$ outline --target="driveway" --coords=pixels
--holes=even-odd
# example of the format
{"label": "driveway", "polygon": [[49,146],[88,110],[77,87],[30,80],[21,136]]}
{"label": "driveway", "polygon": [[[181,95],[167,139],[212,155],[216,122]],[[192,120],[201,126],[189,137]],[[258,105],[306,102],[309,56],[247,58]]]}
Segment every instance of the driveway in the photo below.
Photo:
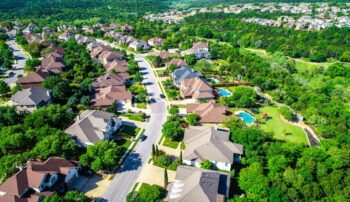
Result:
{"label": "driveway", "polygon": [[6,42],[9,46],[10,49],[12,49],[15,59],[15,64],[13,65],[13,69],[10,71],[14,72],[14,74],[13,76],[4,78],[4,80],[8,85],[12,86],[17,79],[17,76],[21,74],[23,75],[24,73],[24,68],[25,62],[28,58],[26,54],[23,52],[21,50],[17,45],[14,40],[12,40],[7,42]]}
{"label": "driveway", "polygon": [[167,114],[166,106],[166,102],[160,97],[161,91],[159,87],[155,76],[150,65],[143,57],[140,53],[139,55],[135,55],[135,59],[139,64],[141,68],[141,72],[144,76],[144,83],[148,91],[150,99],[152,100],[151,107],[151,116],[146,128],[144,135],[147,136],[146,140],[137,144],[133,151],[128,157],[122,166],[116,174],[110,185],[104,194],[102,199],[99,201],[107,201],[118,202],[125,201],[126,197],[131,190],[133,186],[145,165],[146,165],[151,153],[152,148],[152,144],[156,144],[159,139],[161,135],[161,129],[163,124],[166,120]]}

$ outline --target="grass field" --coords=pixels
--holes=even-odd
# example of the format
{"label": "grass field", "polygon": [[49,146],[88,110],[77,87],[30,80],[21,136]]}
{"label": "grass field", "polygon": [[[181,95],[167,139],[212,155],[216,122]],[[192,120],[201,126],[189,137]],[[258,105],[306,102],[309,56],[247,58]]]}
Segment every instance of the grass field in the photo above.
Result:
{"label": "grass field", "polygon": [[[255,118],[260,120],[261,121],[260,128],[267,132],[274,132],[274,138],[278,140],[285,140],[285,141],[297,144],[303,144],[307,145],[308,143],[306,136],[304,132],[301,128],[287,123],[283,121],[280,117],[280,113],[278,108],[276,107],[269,106],[265,106],[259,109],[260,113],[260,114],[255,115]],[[267,113],[271,118],[266,122],[265,120],[261,119],[263,113]],[[290,133],[290,135],[284,135],[285,132]]]}
{"label": "grass field", "polygon": [[137,103],[137,108],[146,109],[147,109],[147,103]]}
{"label": "grass field", "polygon": [[165,138],[163,145],[164,146],[169,147],[175,149],[177,148],[180,142],[176,141],[172,141],[171,138]]}

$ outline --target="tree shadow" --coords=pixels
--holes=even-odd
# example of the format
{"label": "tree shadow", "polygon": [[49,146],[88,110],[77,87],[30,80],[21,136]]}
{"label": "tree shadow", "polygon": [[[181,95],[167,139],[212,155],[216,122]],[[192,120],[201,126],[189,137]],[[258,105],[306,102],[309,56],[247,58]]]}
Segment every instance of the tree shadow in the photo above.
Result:
{"label": "tree shadow", "polygon": [[142,166],[142,161],[140,155],[137,153],[132,152],[125,161],[122,166],[118,171],[117,173],[121,173],[129,171],[136,170],[141,166]]}

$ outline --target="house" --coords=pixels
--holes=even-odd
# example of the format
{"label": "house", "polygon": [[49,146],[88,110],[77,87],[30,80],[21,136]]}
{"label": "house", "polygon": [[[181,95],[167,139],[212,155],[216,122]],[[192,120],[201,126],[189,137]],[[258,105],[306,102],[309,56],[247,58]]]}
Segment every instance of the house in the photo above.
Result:
{"label": "house", "polygon": [[178,86],[181,85],[182,80],[189,78],[202,77],[202,74],[196,70],[192,68],[186,67],[182,67],[177,69],[171,74],[173,81],[174,79],[174,84]]}
{"label": "house", "polygon": [[90,53],[91,57],[95,58],[99,58],[98,57],[102,52],[107,51],[112,51],[112,48],[109,46],[101,45],[103,46],[99,46],[93,49],[94,50]]}
{"label": "house", "polygon": [[184,55],[182,56],[194,54],[197,60],[204,58],[208,58],[210,57],[209,46],[207,42],[194,42],[192,48],[182,52],[181,54]]}
{"label": "house", "polygon": [[75,39],[78,44],[88,44],[96,41],[91,37],[87,37],[79,34],[75,36]]}
{"label": "house", "polygon": [[67,41],[72,37],[74,36],[74,33],[65,31],[66,32],[64,32],[57,37],[62,40]]}
{"label": "house", "polygon": [[127,25],[121,26],[121,30],[125,31],[126,32],[133,32],[134,31],[134,27],[130,25],[126,24]]}
{"label": "house", "polygon": [[68,30],[68,26],[66,25],[61,25],[57,27],[57,31],[59,32],[63,31],[63,32],[67,30]]}
{"label": "house", "polygon": [[12,39],[16,38],[16,37],[19,32],[20,31],[14,29],[12,30],[7,33],[10,39]]}
{"label": "house", "polygon": [[32,113],[35,110],[48,105],[48,104],[52,103],[51,94],[52,90],[39,87],[32,87],[27,89],[26,89],[16,92],[11,98],[11,100],[14,104],[16,108],[16,112],[22,114]]}
{"label": "house", "polygon": [[66,66],[62,56],[59,53],[53,52],[49,53],[47,53],[41,63],[41,67],[42,71],[47,72],[50,74],[55,75],[59,75],[63,70]]}
{"label": "house", "polygon": [[147,42],[140,40],[138,41],[134,41],[129,44],[129,48],[132,50],[137,50],[139,48],[142,50],[148,50],[152,48],[147,44]]}
{"label": "house", "polygon": [[122,121],[120,118],[114,117],[114,114],[103,111],[97,110],[85,110],[82,114],[78,115],[76,119],[74,124],[64,131],[70,135],[74,138],[75,143],[83,147],[99,142],[112,139],[112,135],[122,126]]}
{"label": "house", "polygon": [[0,186],[0,201],[7,202],[34,202],[41,201],[45,197],[49,197],[55,193],[60,191],[66,188],[71,189],[71,185],[76,181],[79,176],[78,172],[81,168],[80,162],[65,159],[57,157],[51,157],[43,162],[30,161],[15,174],[7,180],[2,184]]}
{"label": "house", "polygon": [[218,123],[223,122],[226,118],[228,114],[228,107],[213,103],[192,103],[186,105],[186,109],[187,113],[193,113],[199,115],[200,118],[199,123]]}
{"label": "house", "polygon": [[107,62],[111,62],[115,60],[122,60],[125,58],[121,55],[123,54],[119,51],[104,51],[100,54],[99,55],[99,60],[104,64],[109,63]]}
{"label": "house", "polygon": [[169,202],[178,202],[182,201],[191,202],[224,202],[229,197],[230,181],[230,174],[221,172],[203,169],[181,165],[176,168],[175,182],[170,183],[167,187],[167,196],[164,201]]}
{"label": "house", "polygon": [[163,45],[164,41],[162,38],[153,38],[148,40],[148,44],[152,46],[157,46],[155,47],[159,48]]}
{"label": "house", "polygon": [[126,61],[122,60],[114,60],[114,61],[106,63],[105,66],[106,71],[108,72],[112,72],[112,70],[116,72],[117,73],[127,72],[128,66],[129,65]]}
{"label": "house", "polygon": [[210,84],[203,79],[199,77],[194,77],[196,78],[190,78],[182,80],[180,88],[181,95],[186,99],[196,98],[194,99],[198,101],[205,100],[214,100],[213,89]]}
{"label": "house", "polygon": [[94,80],[94,82],[92,82],[92,86],[95,88],[104,88],[110,86],[123,86],[129,78],[129,74],[125,73],[109,73],[105,75],[103,75]]}
{"label": "house", "polygon": [[212,162],[215,169],[219,169],[229,171],[231,170],[231,166],[233,162],[240,162],[241,157],[243,154],[243,145],[237,144],[230,141],[230,132],[218,130],[212,127],[202,126],[191,126],[185,130],[184,139],[184,143],[186,148],[183,154],[183,164],[199,167],[204,160],[208,160]]}
{"label": "house", "polygon": [[88,50],[89,48],[89,51],[91,51],[96,48],[103,45],[103,43],[94,41],[95,42],[92,42],[88,44],[87,45]]}
{"label": "house", "polygon": [[23,31],[22,30],[23,34],[28,34],[33,33],[35,29],[38,29],[38,26],[36,24],[32,23],[30,23]]}
{"label": "house", "polygon": [[27,76],[21,77],[18,79],[18,83],[22,88],[27,89],[35,86],[36,87],[40,87],[42,86],[42,82],[48,77],[49,77],[49,74],[41,69],[40,69],[35,72]]}
{"label": "house", "polygon": [[174,54],[167,51],[161,51],[163,52],[159,52],[154,55],[157,56],[158,56],[162,58],[163,59],[165,59],[171,56],[171,55],[175,55]]}
{"label": "house", "polygon": [[132,95],[130,91],[126,91],[126,90],[125,86],[110,86],[103,88],[95,89],[95,94],[92,99],[91,102],[91,106],[94,107],[99,107],[103,109],[107,108],[113,104],[114,103],[118,104],[118,109],[122,109],[129,108],[131,107],[131,103]]}
{"label": "house", "polygon": [[174,64],[179,68],[183,67],[187,67],[189,65],[182,59],[172,59],[172,60],[166,63],[165,64],[166,67],[168,67],[172,64]]}

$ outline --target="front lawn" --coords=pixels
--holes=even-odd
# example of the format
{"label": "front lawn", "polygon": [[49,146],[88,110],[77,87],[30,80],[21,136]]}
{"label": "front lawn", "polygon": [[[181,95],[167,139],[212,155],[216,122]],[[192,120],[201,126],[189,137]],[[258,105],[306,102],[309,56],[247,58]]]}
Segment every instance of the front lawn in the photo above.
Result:
{"label": "front lawn", "polygon": [[118,116],[121,116],[129,118],[131,120],[137,121],[144,122],[145,120],[142,116],[141,114],[121,114]]}
{"label": "front lawn", "polygon": [[128,135],[132,137],[137,137],[135,136],[139,133],[140,129],[141,128],[125,125],[124,124],[122,131],[120,132],[125,133]]}
{"label": "front lawn", "polygon": [[[300,127],[289,124],[285,122],[281,119],[279,109],[276,107],[269,106],[265,106],[261,108],[259,108],[260,113],[254,116],[255,118],[260,120],[261,124],[260,125],[261,129],[262,129],[267,132],[274,132],[274,138],[278,140],[285,140],[285,141],[297,144],[303,144],[307,145],[308,143],[306,136],[304,132]],[[263,113],[267,113],[269,117],[271,117],[267,122],[263,119],[261,119]],[[284,134],[289,133],[289,136]]]}
{"label": "front lawn", "polygon": [[147,109],[147,103],[137,103],[137,108],[146,109]]}
{"label": "front lawn", "polygon": [[177,148],[180,142],[171,140],[171,138],[168,138],[166,136],[163,144],[163,146],[169,147],[174,149],[178,149]]}

